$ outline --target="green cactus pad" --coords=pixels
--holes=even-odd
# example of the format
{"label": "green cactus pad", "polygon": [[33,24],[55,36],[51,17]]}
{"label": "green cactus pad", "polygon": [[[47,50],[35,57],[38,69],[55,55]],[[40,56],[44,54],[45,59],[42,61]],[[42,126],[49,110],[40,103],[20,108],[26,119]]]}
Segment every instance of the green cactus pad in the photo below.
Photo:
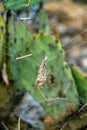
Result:
{"label": "green cactus pad", "polygon": [[[25,27],[24,24],[22,24],[18,22],[15,23],[15,27],[12,26],[13,20],[13,16],[10,20],[8,27],[8,30],[11,35],[12,39],[9,40],[8,48],[9,47],[10,48],[9,53],[9,55],[12,55],[11,59],[8,62],[11,69],[12,76],[10,76],[10,79],[14,79],[17,88],[19,89],[24,88],[28,90],[34,98],[37,101],[43,106],[47,113],[51,114],[49,115],[54,115],[58,117],[58,118],[67,116],[77,109],[79,103],[78,99],[78,95],[75,84],[68,65],[67,64],[64,59],[65,57],[64,51],[61,46],[61,43],[52,36],[42,32],[37,35],[33,38],[30,35],[28,31]],[[36,81],[39,67],[45,57],[46,55],[48,58],[47,65],[46,70],[47,68],[47,81],[45,85],[41,90],[47,98],[48,99],[53,99],[48,101],[50,105],[48,105],[48,103],[40,94],[37,89]],[[16,57],[22,56],[28,54],[33,54],[31,55],[33,56],[24,58],[25,59],[16,60]]]}
{"label": "green cactus pad", "polygon": [[41,0],[9,0],[6,2],[4,2],[4,5],[6,9],[13,10],[18,10],[28,7],[26,6],[31,6],[39,3]]}
{"label": "green cactus pad", "polygon": [[0,2],[0,69],[1,67],[3,54],[3,46],[5,42],[5,27],[6,17],[6,13],[2,4]]}
{"label": "green cactus pad", "polygon": [[71,67],[72,73],[73,74],[77,87],[77,88],[81,102],[83,103],[87,103],[87,74],[85,73],[75,66],[73,66]]}

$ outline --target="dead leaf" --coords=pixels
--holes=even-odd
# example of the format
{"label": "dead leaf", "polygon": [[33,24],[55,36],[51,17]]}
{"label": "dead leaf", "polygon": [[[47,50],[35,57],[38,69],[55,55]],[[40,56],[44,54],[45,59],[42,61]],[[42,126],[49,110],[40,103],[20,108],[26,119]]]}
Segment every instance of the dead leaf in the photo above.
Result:
{"label": "dead leaf", "polygon": [[9,85],[9,82],[7,72],[6,67],[6,63],[3,63],[2,72],[2,77],[4,81],[7,86]]}

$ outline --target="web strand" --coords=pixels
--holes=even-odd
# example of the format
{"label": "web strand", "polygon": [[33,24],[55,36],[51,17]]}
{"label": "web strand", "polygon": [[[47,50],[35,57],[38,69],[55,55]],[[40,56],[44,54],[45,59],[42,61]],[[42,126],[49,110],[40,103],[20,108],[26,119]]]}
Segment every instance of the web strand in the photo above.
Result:
{"label": "web strand", "polygon": [[86,29],[79,33],[70,40],[70,41],[66,43],[66,45],[69,44],[78,37],[82,35],[83,33],[87,32],[87,27]]}

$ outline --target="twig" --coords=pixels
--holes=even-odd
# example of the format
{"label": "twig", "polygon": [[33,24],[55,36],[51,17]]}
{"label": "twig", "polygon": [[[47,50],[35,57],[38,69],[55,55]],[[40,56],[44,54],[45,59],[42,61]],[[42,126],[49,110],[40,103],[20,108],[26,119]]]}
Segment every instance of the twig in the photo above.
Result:
{"label": "twig", "polygon": [[17,57],[16,60],[17,60],[27,57],[33,55],[31,54],[27,54],[29,55],[20,56],[22,57]]}
{"label": "twig", "polygon": [[68,123],[64,123],[64,124],[60,130],[63,130],[64,128]]}
{"label": "twig", "polygon": [[18,19],[23,20],[30,20],[31,18],[32,17],[27,17],[23,18],[23,17]]}
{"label": "twig", "polygon": [[20,130],[20,117],[18,120],[18,130]]}
{"label": "twig", "polygon": [[82,109],[86,106],[87,106],[87,103],[86,103],[79,109],[78,113],[81,112]]}

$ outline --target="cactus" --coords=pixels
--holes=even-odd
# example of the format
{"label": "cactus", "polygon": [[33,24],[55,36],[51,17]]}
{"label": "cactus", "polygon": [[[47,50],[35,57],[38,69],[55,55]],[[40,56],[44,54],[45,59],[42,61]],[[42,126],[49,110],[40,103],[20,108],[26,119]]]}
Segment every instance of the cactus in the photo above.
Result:
{"label": "cactus", "polygon": [[82,71],[77,67],[75,66],[71,66],[72,73],[76,83],[77,88],[81,102],[83,103],[87,103],[87,74]]}
{"label": "cactus", "polygon": [[[10,39],[8,39],[7,43],[6,43],[9,49],[8,54],[12,56],[8,60],[8,66],[9,70],[8,72],[9,76],[9,80],[14,80],[16,84],[16,87],[20,89],[23,88],[27,89],[35,99],[36,100],[41,103],[47,112],[53,115],[58,115],[59,117],[64,116],[71,114],[71,112],[76,110],[78,107],[79,102],[78,95],[78,94],[74,80],[72,76],[71,71],[68,65],[65,61],[65,56],[64,51],[61,46],[61,43],[54,37],[46,33],[42,32],[32,37],[28,31],[27,31],[25,26],[22,22],[14,21],[14,16],[12,15],[9,20],[9,24],[5,26],[10,35]],[[48,104],[40,94],[37,89],[36,81],[37,77],[38,70],[41,63],[45,56],[49,57],[48,58],[47,65],[47,81],[44,88],[40,88],[42,93],[44,94],[48,101],[49,98],[50,104],[51,105]],[[29,53],[33,55],[32,56],[20,60],[16,60],[17,57],[29,54]],[[11,26],[13,22],[15,26]],[[43,18],[41,15],[41,19],[43,20]],[[77,80],[76,84],[79,81]],[[84,95],[82,95],[81,100],[83,96]],[[10,0],[8,3],[11,2]],[[81,92],[78,93],[81,94]]]}
{"label": "cactus", "polygon": [[[0,24],[1,28],[3,24],[4,28],[4,31],[0,30],[0,41],[1,39],[0,45],[1,43],[0,52],[0,64],[1,66],[2,52],[2,44],[4,43],[5,39],[6,38],[6,43],[5,41],[6,46],[10,49],[4,50],[10,57],[6,57],[6,61],[8,70],[8,76],[10,81],[14,80],[14,81],[16,85],[14,86],[18,89],[22,89],[23,88],[27,90],[33,96],[36,101],[40,103],[49,115],[53,116],[53,118],[51,119],[54,119],[54,117],[57,117],[57,121],[62,119],[78,109],[79,103],[79,96],[81,100],[84,104],[87,100],[86,91],[87,82],[86,79],[86,75],[75,68],[74,67],[70,70],[69,66],[65,60],[65,56],[64,51],[61,45],[60,41],[53,36],[44,32],[39,32],[38,34],[31,36],[28,30],[24,24],[18,21],[14,20],[14,15],[9,14],[9,10],[7,13],[8,18],[7,19],[6,26],[5,24],[4,17],[3,19],[1,15],[0,18],[1,19]],[[44,86],[38,90],[38,87],[36,83],[36,80],[38,76],[38,70],[41,64],[45,57],[45,56],[48,57],[46,69],[47,73],[47,78],[46,82]],[[3,84],[2,83],[0,87],[1,93],[1,95],[4,97],[2,94],[2,90],[6,95],[4,99],[3,97],[3,100],[0,100],[1,103],[6,105],[9,99],[9,97],[5,89]],[[13,10],[20,9],[24,6],[25,7],[26,5],[25,0],[23,6],[22,5],[14,6],[9,6],[11,1],[12,0],[9,0],[8,3],[4,4],[6,8],[7,9],[11,9]],[[42,10],[42,14],[44,13],[44,16],[42,15],[40,17],[41,20],[40,29],[42,29],[43,23],[43,19],[46,18],[45,13]],[[23,56],[28,54],[32,54],[32,56],[17,60],[17,57]],[[9,38],[3,37],[5,33],[9,34]],[[1,3],[0,8],[0,10],[4,10],[4,9]],[[44,29],[47,32],[49,32],[48,27]],[[73,77],[74,76],[75,80],[75,82],[73,78]],[[46,19],[46,23],[47,25],[47,21]],[[79,91],[79,95],[78,97],[78,93]],[[81,83],[84,82],[84,84]],[[10,111],[10,109],[7,110]],[[72,69],[72,74],[71,72]],[[77,89],[76,87],[77,84]],[[46,97],[45,99],[43,98]]]}
{"label": "cactus", "polygon": [[[19,10],[20,9],[26,8],[27,6],[33,6],[33,5],[37,4],[42,1],[41,0],[16,0],[16,1],[15,0],[8,0],[7,2],[4,3],[5,8],[9,10]],[[43,0],[42,0],[43,1]]]}
{"label": "cactus", "polygon": [[4,39],[5,33],[6,30],[5,29],[5,24],[6,20],[5,22],[6,16],[6,14],[3,6],[0,2],[0,70],[2,65],[3,49],[3,46],[5,42],[5,37]]}
{"label": "cactus", "polygon": [[[8,47],[12,49],[9,50],[9,55],[13,55],[10,60],[9,62],[11,69],[12,74],[14,79],[16,83],[17,88],[24,88],[28,90],[34,98],[36,101],[40,102],[45,109],[49,114],[57,116],[58,118],[67,116],[77,109],[79,101],[78,100],[78,95],[73,78],[71,74],[71,72],[68,65],[67,64],[64,59],[65,57],[64,51],[61,46],[61,43],[54,37],[46,33],[41,32],[37,35],[32,38],[29,33],[26,29],[24,25],[17,22],[15,23],[15,27],[12,26],[13,20],[13,18],[14,20],[13,15],[10,19],[8,27],[8,30],[11,35],[12,39],[7,42],[9,42]],[[51,105],[48,104],[40,94],[37,89],[36,81],[37,77],[38,70],[41,63],[45,56],[49,57],[48,58],[47,65],[47,81],[45,85],[41,90],[47,98],[48,99],[52,99],[54,100],[49,100],[50,104]],[[31,57],[23,58],[25,59],[16,60],[16,57],[25,55],[28,54],[32,54],[32,56]],[[59,98],[56,97],[60,97],[60,101]],[[21,30],[22,28],[22,32]]]}

